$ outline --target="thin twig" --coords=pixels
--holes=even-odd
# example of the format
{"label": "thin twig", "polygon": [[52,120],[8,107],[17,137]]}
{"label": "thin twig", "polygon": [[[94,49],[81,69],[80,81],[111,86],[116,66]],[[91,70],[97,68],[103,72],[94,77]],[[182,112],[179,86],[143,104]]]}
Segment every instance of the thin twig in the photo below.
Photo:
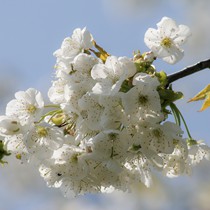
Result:
{"label": "thin twig", "polygon": [[202,61],[195,64],[191,66],[187,67],[180,71],[169,75],[167,76],[168,82],[167,81],[167,86],[173,82],[177,80],[187,76],[195,73],[205,69],[208,68],[210,68],[210,59],[208,59],[203,61]]}

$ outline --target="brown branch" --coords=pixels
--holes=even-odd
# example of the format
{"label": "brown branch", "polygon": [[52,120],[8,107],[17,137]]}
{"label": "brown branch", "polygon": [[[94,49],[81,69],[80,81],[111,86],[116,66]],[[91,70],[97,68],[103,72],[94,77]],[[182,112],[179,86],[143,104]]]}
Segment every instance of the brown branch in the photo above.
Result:
{"label": "brown branch", "polygon": [[187,76],[195,73],[205,69],[208,68],[210,68],[210,59],[209,59],[199,62],[198,63],[191,66],[185,68],[178,72],[168,75],[167,78],[168,81],[166,86],[167,86],[173,82],[177,80]]}

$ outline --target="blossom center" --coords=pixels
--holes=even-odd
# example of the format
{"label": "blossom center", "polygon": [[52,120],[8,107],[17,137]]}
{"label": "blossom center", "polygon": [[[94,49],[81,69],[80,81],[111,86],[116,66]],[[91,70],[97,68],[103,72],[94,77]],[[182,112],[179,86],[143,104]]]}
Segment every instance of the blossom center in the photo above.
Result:
{"label": "blossom center", "polygon": [[70,162],[73,163],[77,163],[78,161],[78,157],[80,154],[81,153],[76,153],[72,155],[70,159]]}
{"label": "blossom center", "polygon": [[162,131],[159,129],[154,129],[153,131],[153,135],[158,138],[161,138],[163,135],[163,131]]}
{"label": "blossom center", "polygon": [[37,134],[41,137],[45,137],[49,134],[48,133],[47,129],[41,126],[38,126],[37,129]]}
{"label": "blossom center", "polygon": [[116,140],[118,134],[114,133],[109,133],[109,135],[108,135],[111,140]]}
{"label": "blossom center", "polygon": [[27,108],[27,111],[32,114],[34,114],[37,108],[33,105],[30,104]]}
{"label": "blossom center", "polygon": [[148,102],[148,96],[144,95],[140,95],[139,98],[139,103],[142,105],[146,105]]}
{"label": "blossom center", "polygon": [[166,38],[163,38],[161,42],[161,46],[168,48],[170,48],[172,44],[172,40],[168,37],[164,37]]}

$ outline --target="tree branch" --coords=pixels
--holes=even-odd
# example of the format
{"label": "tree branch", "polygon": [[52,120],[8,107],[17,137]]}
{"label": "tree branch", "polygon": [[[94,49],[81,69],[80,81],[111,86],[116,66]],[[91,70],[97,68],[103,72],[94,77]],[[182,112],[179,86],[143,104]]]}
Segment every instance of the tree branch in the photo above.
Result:
{"label": "tree branch", "polygon": [[210,68],[210,59],[208,59],[203,61],[202,61],[195,64],[191,66],[185,68],[178,72],[171,74],[167,76],[168,81],[166,86],[167,86],[171,83],[177,80],[187,76],[195,73],[205,69],[208,68]]}

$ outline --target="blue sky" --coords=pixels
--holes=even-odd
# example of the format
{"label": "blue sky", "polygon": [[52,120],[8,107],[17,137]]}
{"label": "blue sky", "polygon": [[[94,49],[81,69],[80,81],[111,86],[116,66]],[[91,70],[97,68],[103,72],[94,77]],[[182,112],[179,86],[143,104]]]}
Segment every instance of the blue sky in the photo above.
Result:
{"label": "blue sky", "polygon": [[[45,96],[52,80],[55,59],[52,54],[55,50],[59,48],[63,39],[68,36],[71,36],[73,30],[78,27],[82,28],[86,26],[93,35],[96,41],[111,54],[118,56],[126,56],[131,57],[134,50],[140,49],[142,52],[148,50],[143,41],[144,34],[148,27],[156,27],[155,25],[164,16],[168,16],[174,18],[180,24],[185,24],[190,26],[195,32],[198,41],[196,43],[190,42],[191,46],[186,47],[185,57],[180,63],[175,66],[171,66],[167,65],[161,61],[157,61],[155,64],[159,69],[163,69],[170,73],[203,59],[207,58],[210,54],[210,49],[204,46],[209,46],[209,41],[204,38],[209,36],[206,31],[198,31],[198,29],[206,29],[206,24],[210,25],[210,18],[202,7],[194,6],[195,2],[190,4],[187,0],[179,1],[159,1],[159,4],[153,0],[151,5],[144,3],[134,10],[131,7],[129,11],[119,5],[113,5],[111,0],[38,0],[8,0],[6,1],[0,0],[1,11],[0,16],[0,24],[1,28],[0,39],[0,95],[1,99],[0,104],[0,112],[3,114],[6,103],[13,98],[14,93],[19,90],[23,90],[32,87],[42,91]],[[4,202],[0,204],[0,208],[5,210],[22,209],[24,203],[28,204],[27,210],[38,209],[45,209],[34,204],[32,197],[37,204],[43,200],[39,194],[39,186],[43,197],[50,200],[56,196],[61,196],[60,194],[51,189],[46,189],[43,182],[38,178],[34,178],[38,184],[35,191],[31,190],[27,193],[27,189],[33,186],[30,182],[22,187],[14,185],[15,182],[23,181],[17,174],[17,180],[6,173],[16,173],[12,168],[6,169],[7,165],[5,168],[0,168],[0,193],[4,193]],[[205,71],[175,83],[174,87],[186,93],[186,97],[179,104],[193,133],[196,138],[209,139],[209,130],[210,122],[209,117],[210,111],[208,110],[204,113],[197,113],[202,103],[186,104],[187,100],[202,89],[209,81],[210,72]],[[7,179],[14,184],[2,182]],[[12,189],[13,185],[17,187],[21,191]],[[21,174],[18,170],[22,170],[15,166],[15,169]],[[11,198],[14,204],[9,203]],[[20,196],[15,196],[18,191]],[[26,173],[30,174],[25,167]],[[120,4],[120,0],[115,1]],[[196,9],[201,9],[195,13]]]}

